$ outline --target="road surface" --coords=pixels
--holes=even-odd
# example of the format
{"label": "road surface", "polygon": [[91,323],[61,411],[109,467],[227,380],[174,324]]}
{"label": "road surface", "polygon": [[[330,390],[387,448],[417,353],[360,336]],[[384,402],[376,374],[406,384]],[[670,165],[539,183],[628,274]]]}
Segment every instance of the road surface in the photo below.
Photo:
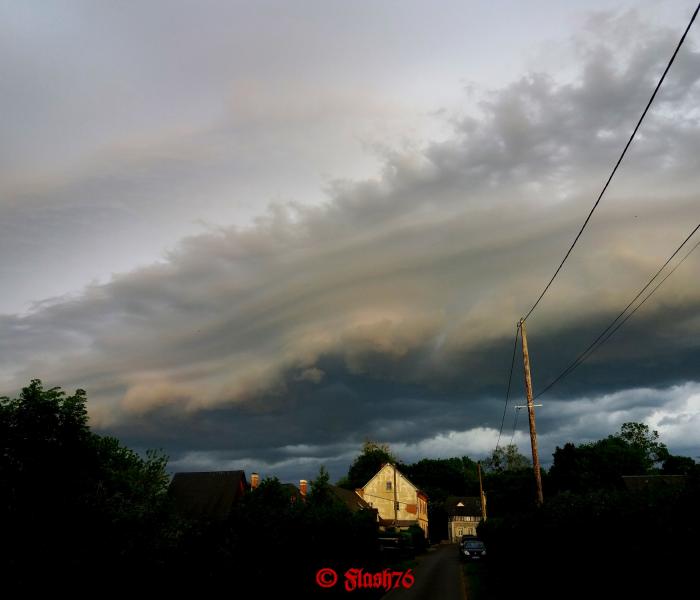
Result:
{"label": "road surface", "polygon": [[411,588],[390,590],[381,600],[466,600],[456,544],[440,544],[418,559],[419,563],[414,570],[415,583]]}

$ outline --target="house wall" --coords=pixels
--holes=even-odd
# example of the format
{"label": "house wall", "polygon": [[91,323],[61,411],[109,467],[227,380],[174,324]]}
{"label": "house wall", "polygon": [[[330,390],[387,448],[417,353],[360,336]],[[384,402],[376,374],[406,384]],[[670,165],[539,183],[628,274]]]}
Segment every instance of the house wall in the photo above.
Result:
{"label": "house wall", "polygon": [[428,537],[428,514],[427,499],[419,494],[418,497],[418,512],[417,510],[418,523],[421,527],[427,539]]}
{"label": "house wall", "polygon": [[476,535],[476,529],[482,517],[472,516],[455,516],[450,519],[448,531],[451,542],[459,542],[462,535]]}
{"label": "house wall", "polygon": [[397,470],[395,479],[393,465],[387,464],[372,478],[365,487],[361,489],[363,498],[373,507],[377,509],[381,519],[394,519],[394,484],[396,484],[396,500],[400,503],[396,515],[396,520],[414,520],[420,525],[427,538],[428,528],[427,503],[425,498],[419,497],[417,488]]}

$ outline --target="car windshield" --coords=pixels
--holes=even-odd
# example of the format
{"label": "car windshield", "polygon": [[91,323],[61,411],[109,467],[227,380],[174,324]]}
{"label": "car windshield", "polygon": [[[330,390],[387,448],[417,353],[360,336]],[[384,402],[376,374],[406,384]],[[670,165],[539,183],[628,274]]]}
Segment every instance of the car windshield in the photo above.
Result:
{"label": "car windshield", "polygon": [[471,549],[483,549],[484,545],[482,542],[478,541],[466,541],[464,544],[466,548]]}

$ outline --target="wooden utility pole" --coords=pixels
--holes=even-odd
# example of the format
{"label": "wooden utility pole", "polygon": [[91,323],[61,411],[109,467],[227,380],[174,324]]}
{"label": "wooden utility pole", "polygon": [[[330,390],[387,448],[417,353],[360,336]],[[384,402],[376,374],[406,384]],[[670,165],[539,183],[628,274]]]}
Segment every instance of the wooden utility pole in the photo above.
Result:
{"label": "wooden utility pole", "polygon": [[532,454],[533,463],[536,485],[536,501],[538,506],[543,504],[543,495],[540,466],[538,454],[534,407],[533,402],[533,394],[527,341],[525,321],[521,319],[519,325],[521,333],[525,384],[526,391]]}
{"label": "wooden utility pole", "polygon": [[481,507],[482,521],[486,521],[486,500],[485,495],[483,489],[482,475],[480,461],[477,464],[479,481],[480,489],[480,497]]}

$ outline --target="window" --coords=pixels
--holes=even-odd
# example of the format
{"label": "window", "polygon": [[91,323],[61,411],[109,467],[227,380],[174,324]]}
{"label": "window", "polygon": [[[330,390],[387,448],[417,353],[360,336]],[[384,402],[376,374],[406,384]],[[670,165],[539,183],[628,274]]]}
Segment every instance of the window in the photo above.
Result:
{"label": "window", "polygon": [[391,481],[387,481],[386,484],[386,491],[391,491],[392,489],[392,483]]}

